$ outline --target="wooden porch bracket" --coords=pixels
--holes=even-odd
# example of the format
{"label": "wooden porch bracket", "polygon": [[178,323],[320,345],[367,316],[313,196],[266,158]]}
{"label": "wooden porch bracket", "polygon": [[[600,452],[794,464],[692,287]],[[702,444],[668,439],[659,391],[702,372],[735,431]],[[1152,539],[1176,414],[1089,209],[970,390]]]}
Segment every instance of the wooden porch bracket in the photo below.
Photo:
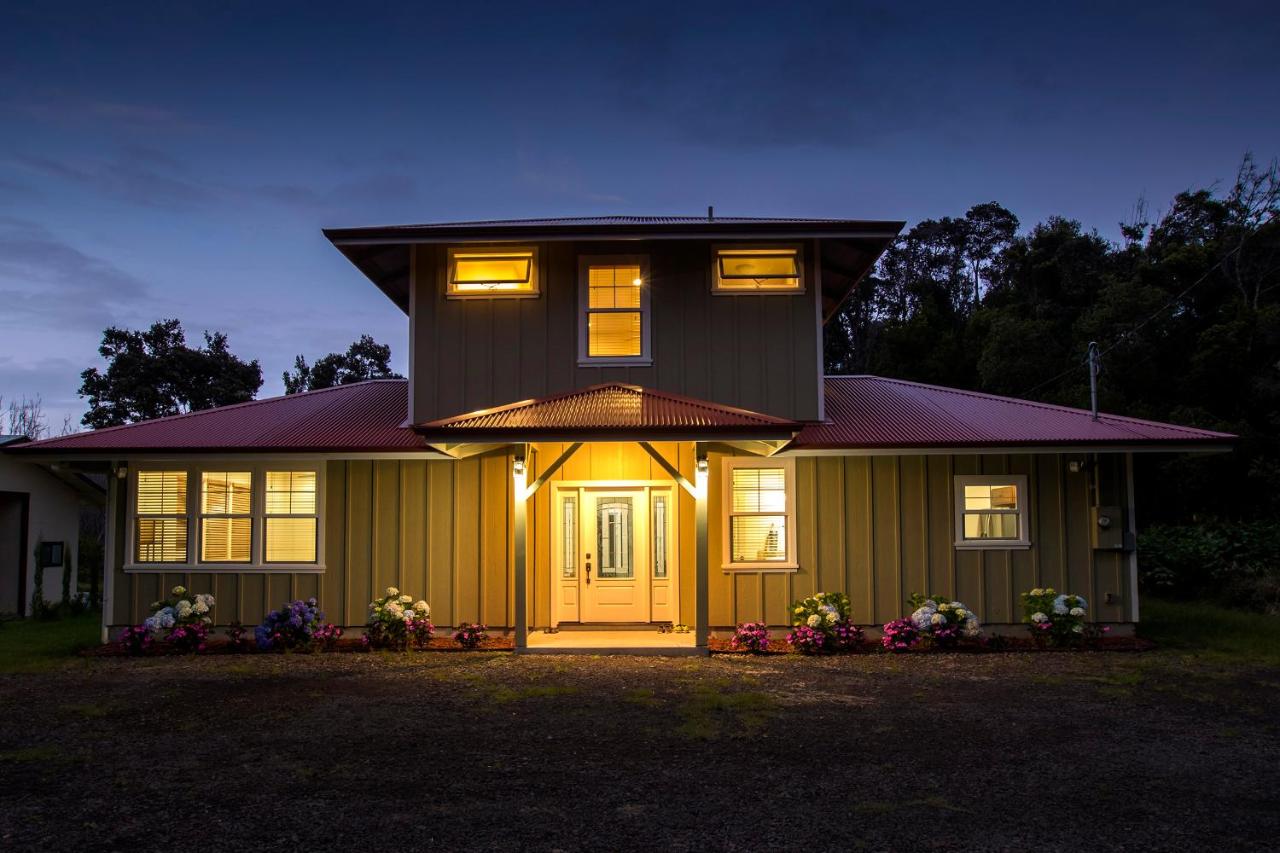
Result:
{"label": "wooden porch bracket", "polygon": [[534,495],[568,460],[582,445],[582,441],[572,444],[558,457],[530,484],[525,488],[523,498],[526,500]]}
{"label": "wooden porch bracket", "polygon": [[639,441],[639,446],[670,476],[692,496],[696,499],[698,495],[696,485],[686,478],[647,441]]}

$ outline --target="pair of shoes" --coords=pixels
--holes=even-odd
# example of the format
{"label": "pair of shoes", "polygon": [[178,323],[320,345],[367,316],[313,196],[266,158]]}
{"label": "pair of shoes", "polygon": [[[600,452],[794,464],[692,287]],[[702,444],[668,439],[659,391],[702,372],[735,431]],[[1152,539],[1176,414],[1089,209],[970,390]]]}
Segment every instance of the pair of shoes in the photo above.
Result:
{"label": "pair of shoes", "polygon": [[674,626],[670,623],[662,623],[658,625],[658,633],[672,633],[674,630]]}

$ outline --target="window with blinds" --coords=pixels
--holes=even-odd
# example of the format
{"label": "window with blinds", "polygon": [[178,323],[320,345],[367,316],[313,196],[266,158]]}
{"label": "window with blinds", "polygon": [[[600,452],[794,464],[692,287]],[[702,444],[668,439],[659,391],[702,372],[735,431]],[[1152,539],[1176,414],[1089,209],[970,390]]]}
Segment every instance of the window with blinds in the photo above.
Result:
{"label": "window with blinds", "polygon": [[188,530],[187,517],[187,471],[174,471],[143,470],[137,473],[136,483],[135,556],[137,563],[187,563]]}
{"label": "window with blinds", "polygon": [[532,296],[538,294],[537,267],[537,250],[532,247],[475,250],[450,249],[448,255],[448,278],[447,295],[451,297],[479,296],[483,297]]}
{"label": "window with blinds", "polygon": [[237,472],[201,472],[201,530],[200,549],[202,562],[250,562],[251,555],[253,519],[252,514],[252,473],[247,471]]}
{"label": "window with blinds", "polygon": [[714,290],[737,293],[744,292],[803,292],[802,253],[800,247],[739,247],[715,249],[714,267],[716,276]]}
{"label": "window with blinds", "polygon": [[641,258],[600,260],[592,259],[584,264],[584,294],[583,305],[585,328],[581,356],[586,359],[609,361],[646,359],[648,355],[646,314],[648,310],[647,263]]}
{"label": "window with blinds", "polygon": [[265,486],[264,531],[264,563],[315,563],[317,558],[317,475],[315,471],[267,471]]}
{"label": "window with blinds", "polygon": [[791,494],[794,470],[790,461],[783,463],[748,460],[727,460],[727,547],[728,563],[741,565],[781,563],[793,563]]}
{"label": "window with blinds", "polygon": [[956,477],[956,508],[958,544],[985,546],[1019,545],[1028,543],[1026,521],[1026,478],[1021,476],[977,476],[961,475]]}

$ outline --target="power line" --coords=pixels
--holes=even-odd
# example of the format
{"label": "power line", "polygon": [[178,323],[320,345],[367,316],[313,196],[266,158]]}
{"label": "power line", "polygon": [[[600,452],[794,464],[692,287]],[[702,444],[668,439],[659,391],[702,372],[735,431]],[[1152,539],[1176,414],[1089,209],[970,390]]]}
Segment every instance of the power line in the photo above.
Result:
{"label": "power line", "polygon": [[[1109,345],[1098,352],[1097,358],[1101,358],[1127,340],[1159,316],[1182,301],[1188,294],[1206,280],[1231,257],[1240,251],[1241,246],[1237,246],[1224,255],[1190,285],[1132,328],[1123,333]],[[1076,364],[1020,394],[1021,397],[1026,397],[1089,364],[1087,357]]]}

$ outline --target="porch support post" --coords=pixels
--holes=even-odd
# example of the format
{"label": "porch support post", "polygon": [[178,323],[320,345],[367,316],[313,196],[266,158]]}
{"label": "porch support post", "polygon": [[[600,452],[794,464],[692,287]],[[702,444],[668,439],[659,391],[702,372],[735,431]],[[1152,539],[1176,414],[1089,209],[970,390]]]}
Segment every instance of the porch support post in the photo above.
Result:
{"label": "porch support post", "polygon": [[698,648],[707,649],[709,637],[709,568],[708,535],[708,465],[705,447],[700,443],[695,443],[695,581],[695,643]]}
{"label": "porch support post", "polygon": [[513,497],[514,501],[513,514],[514,538],[513,570],[514,582],[514,648],[518,651],[527,648],[528,626],[526,564],[527,503],[525,457],[521,455],[513,458]]}

